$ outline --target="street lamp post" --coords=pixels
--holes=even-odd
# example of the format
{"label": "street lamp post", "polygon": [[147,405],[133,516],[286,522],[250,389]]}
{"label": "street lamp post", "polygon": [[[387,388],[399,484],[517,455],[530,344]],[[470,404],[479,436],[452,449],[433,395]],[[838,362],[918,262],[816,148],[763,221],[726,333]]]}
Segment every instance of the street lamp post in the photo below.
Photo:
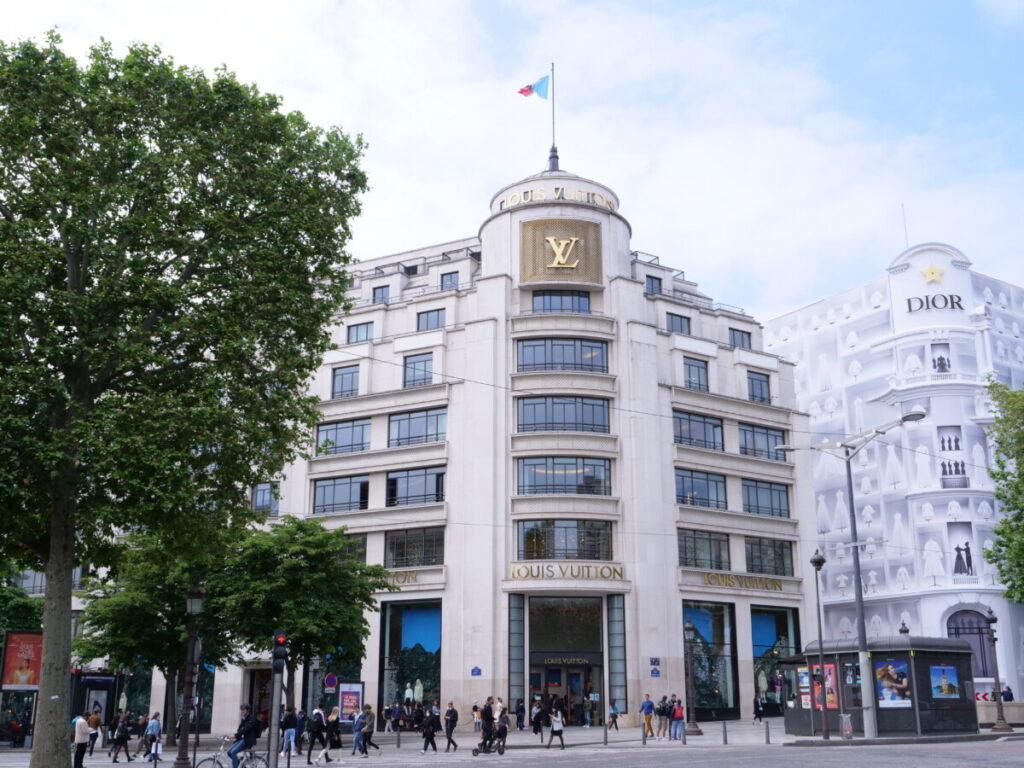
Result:
{"label": "street lamp post", "polygon": [[202,609],[204,594],[200,587],[194,586],[187,591],[186,598],[188,640],[184,685],[180,739],[177,741],[178,752],[172,768],[189,768],[192,764],[188,756],[189,741],[188,737],[193,707],[192,706],[197,629],[196,618]]}
{"label": "street lamp post", "polygon": [[[860,671],[864,738],[872,739],[877,738],[877,724],[875,718],[874,695],[867,642],[860,551],[860,543],[857,537],[857,525],[852,472],[852,460],[868,443],[892,429],[908,422],[917,422],[927,415],[921,407],[915,407],[898,419],[835,442],[808,447],[812,450],[824,452],[843,460],[846,466],[847,503],[849,510],[849,521],[851,536],[854,589],[858,638],[858,664]],[[794,445],[777,445],[773,450],[786,452],[798,450]]]}
{"label": "street lamp post", "polygon": [[830,740],[830,729],[827,712],[827,692],[825,686],[825,669],[823,645],[823,634],[822,615],[820,597],[820,573],[827,560],[817,549],[810,561],[815,570],[816,613],[817,619],[819,654],[819,673],[821,677],[820,689],[822,693],[822,704],[821,709],[823,728],[822,735],[824,740]]}
{"label": "street lamp post", "polygon": [[988,625],[989,642],[991,643],[994,668],[994,689],[996,705],[996,720],[992,728],[992,732],[1013,732],[1012,727],[1005,721],[996,646],[995,625],[998,620],[990,606],[984,620]]}
{"label": "street lamp post", "polygon": [[693,643],[695,635],[695,627],[691,621],[687,620],[684,625],[684,650],[686,665],[686,686],[687,704],[689,712],[686,718],[685,731],[685,736],[700,736],[704,734],[696,722],[696,709],[694,676]]}

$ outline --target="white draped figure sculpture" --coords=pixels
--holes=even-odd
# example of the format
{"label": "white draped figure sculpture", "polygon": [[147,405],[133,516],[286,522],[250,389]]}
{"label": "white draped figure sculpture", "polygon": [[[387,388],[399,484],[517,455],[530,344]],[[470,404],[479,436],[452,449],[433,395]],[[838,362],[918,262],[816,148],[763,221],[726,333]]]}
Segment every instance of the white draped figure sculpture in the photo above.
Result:
{"label": "white draped figure sculpture", "polygon": [[900,557],[908,553],[908,546],[909,541],[908,532],[903,522],[902,516],[902,512],[895,512],[893,516],[893,521],[892,530],[890,535],[888,551],[890,557]]}
{"label": "white draped figure sculpture", "polygon": [[875,511],[872,505],[866,505],[861,512],[865,527],[871,527],[874,523]]}
{"label": "white draped figure sculpture", "polygon": [[982,519],[987,521],[991,519],[993,515],[993,509],[987,501],[982,501],[978,507],[978,514]]}
{"label": "white draped figure sculpture", "polygon": [[[864,406],[863,401],[860,397],[854,399],[854,426],[857,431],[861,431],[864,430]],[[861,451],[861,455],[863,456],[865,452]]]}
{"label": "white draped figure sculpture", "polygon": [[971,453],[972,471],[974,485],[984,487],[990,486],[987,468],[988,465],[985,448],[979,443],[974,443]]}
{"label": "white draped figure sculpture", "polygon": [[953,521],[959,521],[962,517],[962,509],[960,504],[956,500],[952,500],[948,503],[947,510],[947,519]]}
{"label": "white draped figure sculpture", "polygon": [[932,483],[931,460],[928,449],[923,443],[915,449],[915,475],[916,487],[921,488],[926,488],[930,487]]}
{"label": "white draped figure sculpture", "polygon": [[870,477],[868,475],[864,475],[861,480],[860,489],[861,493],[865,495],[872,493],[872,485]]}
{"label": "white draped figure sculpture", "polygon": [[884,631],[884,622],[879,614],[874,614],[869,622],[869,631],[871,635],[878,636],[882,635]]}
{"label": "white draped figure sculpture", "polygon": [[923,562],[923,572],[922,576],[926,580],[930,578],[931,582],[930,586],[936,586],[938,583],[937,578],[945,576],[943,562],[943,553],[939,544],[933,539],[929,539],[924,545],[922,558]]}
{"label": "white draped figure sculpture", "polygon": [[846,555],[846,546],[842,543],[837,543],[834,547],[835,556],[837,560],[841,563],[845,559]]}
{"label": "white draped figure sculpture", "polygon": [[994,545],[993,539],[986,539],[983,544],[983,572],[993,586],[998,582],[998,573],[996,565],[991,560],[991,550]]}
{"label": "white draped figure sculpture", "polygon": [[906,357],[904,365],[904,372],[909,375],[913,376],[918,374],[922,369],[922,364],[920,359],[917,355],[912,353]]}
{"label": "white draped figure sculpture", "polygon": [[836,491],[836,505],[835,514],[832,519],[833,520],[832,531],[844,531],[850,526],[850,509],[846,504],[846,490],[842,491]]}
{"label": "white draped figure sculpture", "polygon": [[921,515],[922,519],[926,522],[930,522],[934,520],[934,509],[931,503],[926,502],[922,504],[921,511]]}
{"label": "white draped figure sculpture", "polygon": [[886,453],[885,485],[890,488],[894,489],[902,484],[903,474],[902,466],[897,454],[896,446],[891,443],[887,446]]}
{"label": "white draped figure sculpture", "polygon": [[878,585],[878,574],[876,570],[869,570],[866,587],[866,592],[871,593],[876,593]]}
{"label": "white draped figure sculpture", "polygon": [[842,573],[836,576],[836,584],[839,589],[842,596],[846,597],[846,590],[849,583],[849,577]]}
{"label": "white draped figure sculpture", "polygon": [[829,512],[826,501],[826,498],[823,494],[818,496],[817,514],[818,530],[818,534],[825,534],[829,532],[831,528],[831,524]]}
{"label": "white draped figure sculpture", "polygon": [[910,576],[908,570],[905,566],[900,566],[897,571],[895,578],[897,583],[902,591],[907,591],[910,586]]}
{"label": "white draped figure sculpture", "polygon": [[840,618],[839,627],[839,633],[842,638],[850,638],[853,634],[853,629],[851,620],[847,617]]}

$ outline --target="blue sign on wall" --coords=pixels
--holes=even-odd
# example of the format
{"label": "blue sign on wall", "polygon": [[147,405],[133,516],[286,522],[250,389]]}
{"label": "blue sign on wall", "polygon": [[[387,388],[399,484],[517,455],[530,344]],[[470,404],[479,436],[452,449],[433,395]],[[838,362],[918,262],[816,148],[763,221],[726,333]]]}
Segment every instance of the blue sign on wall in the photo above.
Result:
{"label": "blue sign on wall", "polygon": [[651,669],[651,676],[656,678],[661,676],[660,675],[660,669],[656,667],[655,667]]}
{"label": "blue sign on wall", "polygon": [[473,667],[471,670],[471,676],[481,676],[482,672],[481,668],[477,667]]}
{"label": "blue sign on wall", "polygon": [[650,657],[650,666],[654,667],[659,666],[660,666],[660,658],[658,657]]}

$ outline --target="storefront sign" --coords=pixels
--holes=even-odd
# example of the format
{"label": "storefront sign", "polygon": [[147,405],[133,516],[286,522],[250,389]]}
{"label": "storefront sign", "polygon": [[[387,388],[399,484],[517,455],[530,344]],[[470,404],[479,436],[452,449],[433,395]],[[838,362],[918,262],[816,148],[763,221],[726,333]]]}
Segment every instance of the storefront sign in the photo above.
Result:
{"label": "storefront sign", "polygon": [[911,297],[907,298],[907,312],[911,313],[923,310],[957,310],[964,311],[962,304],[962,297],[958,295],[935,294],[917,297]]}
{"label": "storefront sign", "polygon": [[413,571],[403,571],[401,572],[393,572],[388,576],[391,583],[396,585],[413,584],[418,583],[418,573]]}
{"label": "storefront sign", "polygon": [[703,584],[710,586],[715,586],[750,589],[757,589],[769,591],[783,591],[783,583],[780,579],[758,576],[713,572],[704,572],[703,577]]}
{"label": "storefront sign", "polygon": [[551,190],[537,188],[518,191],[510,194],[498,202],[498,210],[504,210],[524,204],[557,201],[567,201],[587,204],[615,211],[615,201],[597,192],[556,186]]}
{"label": "storefront sign", "polygon": [[587,666],[600,665],[604,662],[601,653],[589,652],[561,653],[557,652],[530,652],[530,664],[540,666]]}
{"label": "storefront sign", "polygon": [[546,563],[537,564],[516,564],[511,569],[511,578],[522,580],[545,580],[564,579],[587,580],[624,580],[624,567],[620,565],[610,565]]}

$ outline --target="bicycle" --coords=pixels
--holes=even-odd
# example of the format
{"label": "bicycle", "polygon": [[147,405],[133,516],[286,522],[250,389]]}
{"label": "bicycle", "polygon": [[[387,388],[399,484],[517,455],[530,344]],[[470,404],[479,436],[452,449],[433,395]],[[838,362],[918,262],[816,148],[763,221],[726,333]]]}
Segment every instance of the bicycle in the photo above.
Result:
{"label": "bicycle", "polygon": [[[220,747],[217,753],[204,759],[197,764],[195,768],[230,768],[231,761],[227,754],[228,747],[236,741],[231,737],[224,737],[221,741]],[[269,768],[267,753],[259,753],[252,749],[243,751],[241,760],[239,764],[240,768]]]}

